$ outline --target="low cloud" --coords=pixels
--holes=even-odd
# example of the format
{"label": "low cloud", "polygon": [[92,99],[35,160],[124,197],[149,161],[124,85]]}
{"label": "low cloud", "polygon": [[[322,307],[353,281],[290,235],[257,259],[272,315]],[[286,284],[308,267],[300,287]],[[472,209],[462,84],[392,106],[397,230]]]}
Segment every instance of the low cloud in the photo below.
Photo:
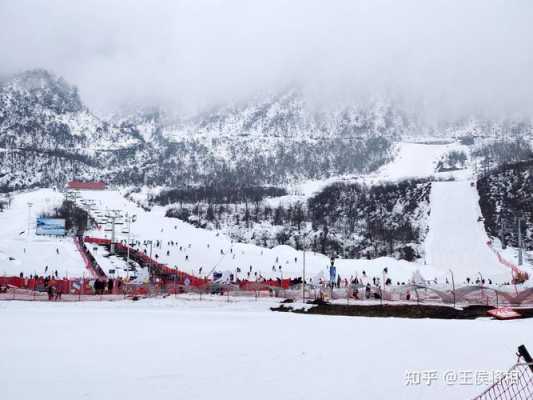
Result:
{"label": "low cloud", "polygon": [[499,116],[533,116],[533,1],[452,1],[378,0],[357,1],[281,0],[255,1],[244,0],[132,1],[6,0],[0,4],[0,47],[3,54],[0,73],[7,74],[38,67],[50,69],[78,86],[84,100],[93,108],[105,112],[127,104],[145,105],[166,104],[184,110],[194,110],[211,104],[242,99],[264,91],[274,91],[291,86],[299,86],[310,96],[323,102],[351,99],[357,102],[384,95],[401,101],[405,106],[432,118],[456,118],[472,113]]}

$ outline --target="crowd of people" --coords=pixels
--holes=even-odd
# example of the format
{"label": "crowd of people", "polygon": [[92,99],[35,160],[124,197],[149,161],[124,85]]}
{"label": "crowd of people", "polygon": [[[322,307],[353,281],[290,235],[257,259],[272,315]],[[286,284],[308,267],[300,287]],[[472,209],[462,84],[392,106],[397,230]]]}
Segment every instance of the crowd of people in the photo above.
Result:
{"label": "crowd of people", "polygon": [[[62,294],[67,293],[72,286],[71,281],[66,277],[60,278],[57,270],[48,275],[31,274],[26,276],[22,271],[18,277],[17,287],[44,292],[48,294],[49,300],[61,300]],[[88,290],[85,294],[89,294],[91,290],[93,294],[105,294],[120,293],[124,283],[122,278],[113,279],[100,277],[101,278],[82,280],[80,284],[87,282]],[[0,293],[7,292],[8,285],[0,287]],[[45,267],[46,272],[49,267]]]}
{"label": "crowd of people", "polygon": [[112,294],[118,292],[122,289],[123,284],[123,280],[120,278],[115,279],[109,278],[110,279],[103,278],[99,278],[92,281],[92,287],[95,294],[99,295],[108,294]]}
{"label": "crowd of people", "polygon": [[[406,286],[406,290],[400,289],[410,298],[409,286],[413,284],[429,286],[436,286],[451,285],[447,277],[442,283],[435,278],[430,281],[415,282],[414,280],[404,281],[393,281],[389,276],[389,271],[385,267],[378,276],[369,276],[366,271],[350,277],[335,273],[331,274],[333,258],[329,277],[320,274],[306,279],[305,283],[308,287],[318,289],[346,289],[354,299],[382,298],[384,289],[393,286],[401,287]],[[281,287],[281,281],[285,281],[283,285],[294,288],[301,287],[303,281],[302,277],[287,279],[283,279],[284,269],[283,263],[298,263],[298,257],[281,261],[278,255],[271,267],[272,273],[266,276],[252,265],[244,267],[236,265],[231,273],[224,274],[213,269],[202,266],[187,269],[194,271],[193,275],[207,281],[216,282],[224,276],[225,283],[240,285],[244,282],[252,282]],[[192,243],[182,244],[172,240],[135,240],[129,242],[131,256],[141,255],[140,266],[144,268],[151,266],[145,261],[152,259],[158,262],[165,254],[167,261],[169,256],[175,252],[181,253],[185,261],[189,261]],[[81,246],[90,263],[98,275],[97,279],[91,280],[91,286],[93,293],[101,295],[119,292],[125,282],[122,277],[109,278],[100,267],[84,242],[80,241]],[[47,291],[50,299],[59,300],[64,292],[63,286],[56,283],[59,279],[58,271],[45,266],[43,276],[33,275],[26,277],[21,273],[20,278],[39,280],[39,289]],[[492,280],[480,277],[475,280],[469,278],[465,280],[466,285],[475,285],[484,286],[493,284]],[[243,249],[237,251],[232,247],[228,249],[221,248],[216,250],[222,256],[229,256],[236,260],[238,251],[244,253]],[[204,243],[207,248],[212,248],[211,243]],[[156,277],[166,279],[171,277],[163,277],[156,273]],[[122,244],[128,246],[127,241],[123,239]],[[234,264],[238,265],[238,258]],[[324,271],[329,270],[326,265]]]}
{"label": "crowd of people", "polygon": [[[407,286],[414,283],[427,286],[452,286],[447,276],[441,283],[437,278],[430,280],[421,279],[416,282],[412,280],[406,281],[393,280],[389,277],[388,269],[384,268],[380,276],[368,276],[365,270],[362,274],[348,277],[337,274],[335,279],[317,278],[307,278],[306,285],[317,286],[330,285],[335,288],[346,288],[350,286],[365,287],[376,287]],[[167,259],[174,251],[184,253],[184,261],[191,262],[189,255],[192,244],[180,244],[176,241],[170,240],[165,241],[159,240],[138,240],[130,241],[130,247],[148,256],[152,256],[158,262],[161,258],[160,254],[166,255]],[[251,265],[244,268],[236,265],[229,276],[229,282],[234,283],[239,283],[245,280],[259,282],[264,282],[274,280],[282,280],[284,275],[284,269],[278,255],[271,268],[271,274],[266,274],[274,278],[269,278]],[[217,279],[213,271],[200,266],[196,268],[187,267],[197,276]],[[464,283],[468,285],[493,285],[493,280],[480,277],[473,280],[468,277]],[[229,256],[236,260],[237,254],[231,246],[229,249],[219,249],[220,256]],[[291,280],[291,285],[301,283],[301,278]],[[211,243],[205,243],[207,249],[211,248]],[[294,263],[298,263],[298,257],[294,257]],[[123,239],[122,244],[127,245],[127,241]],[[284,260],[287,264],[293,260]]]}

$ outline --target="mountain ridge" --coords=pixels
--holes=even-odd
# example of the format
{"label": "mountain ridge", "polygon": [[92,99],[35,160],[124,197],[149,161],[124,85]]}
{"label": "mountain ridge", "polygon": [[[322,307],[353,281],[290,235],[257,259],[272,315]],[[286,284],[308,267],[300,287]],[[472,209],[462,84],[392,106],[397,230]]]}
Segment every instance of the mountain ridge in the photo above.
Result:
{"label": "mountain ridge", "polygon": [[[305,179],[321,179],[339,175],[368,173],[375,170],[393,157],[393,147],[402,137],[427,134],[429,128],[387,99],[377,99],[366,105],[344,104],[323,109],[312,107],[299,89],[288,89],[280,93],[258,96],[247,101],[222,105],[194,114],[182,115],[161,107],[153,106],[107,117],[96,116],[83,102],[76,87],[45,69],[35,69],[5,78],[0,83],[0,147],[3,151],[0,185],[3,191],[38,186],[62,186],[70,179],[102,179],[120,186],[153,185],[176,187],[191,185],[281,185]],[[472,120],[458,125],[449,124],[438,131],[442,134],[476,135],[482,132],[487,122]],[[488,134],[532,134],[531,123],[518,122],[492,129]]]}

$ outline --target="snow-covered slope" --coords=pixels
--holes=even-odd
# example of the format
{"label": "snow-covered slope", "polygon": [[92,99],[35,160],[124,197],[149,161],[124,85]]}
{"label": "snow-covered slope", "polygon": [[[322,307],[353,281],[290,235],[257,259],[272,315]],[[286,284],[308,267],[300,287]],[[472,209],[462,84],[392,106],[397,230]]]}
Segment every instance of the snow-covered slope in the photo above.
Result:
{"label": "snow-covered slope", "polygon": [[[80,277],[84,274],[88,274],[82,259],[71,237],[62,238],[58,237],[35,235],[36,218],[42,212],[47,212],[60,205],[62,201],[62,194],[47,188],[35,191],[16,194],[9,208],[0,213],[0,274],[9,276],[18,275],[22,272],[26,276],[31,274],[50,275],[57,270],[60,277],[71,276]],[[28,219],[30,228],[28,235]],[[44,272],[47,265],[48,271]],[[29,203],[32,205],[30,210]]]}
{"label": "snow-covered slope", "polygon": [[[148,213],[122,197],[118,191],[82,191],[82,199],[93,200],[99,210],[115,209],[137,215],[137,220],[131,226],[132,238],[141,242],[148,240],[161,241],[161,247],[152,247],[153,256],[157,255],[159,261],[181,270],[203,276],[215,271],[230,271],[234,273],[238,267],[243,272],[235,274],[241,278],[246,278],[251,267],[250,278],[255,279],[256,274],[267,278],[288,277],[298,277],[302,275],[303,261],[303,253],[288,246],[279,246],[269,249],[250,244],[235,243],[229,238],[216,232],[196,228],[191,225],[172,218],[164,217],[165,209],[158,206]],[[360,277],[365,270],[368,277],[382,277],[383,269],[387,267],[392,280],[407,282],[420,265],[385,257],[372,260],[358,260],[338,259],[336,263],[338,271],[342,278]],[[306,252],[306,276],[317,279],[328,276],[329,259],[324,254]],[[110,238],[110,233],[103,230],[88,231],[88,235]],[[437,271],[425,266],[426,277],[433,279]],[[117,233],[117,239],[127,239],[127,234]],[[169,246],[168,241],[175,241],[175,246]],[[140,246],[149,252],[150,246]],[[202,274],[198,271],[202,268]]]}
{"label": "snow-covered slope", "polygon": [[[419,269],[427,279],[447,275],[449,268],[453,270],[459,282],[468,277],[475,280],[480,272],[483,277],[499,282],[510,281],[510,271],[498,263],[495,256],[486,245],[488,239],[481,222],[476,221],[480,214],[476,189],[470,185],[468,173],[464,171],[454,172],[456,181],[433,182],[432,186],[430,207],[429,230],[425,245],[426,251],[426,265],[385,258],[370,260],[348,260],[338,259],[336,263],[341,277],[361,276],[364,269],[369,277],[382,275],[383,268],[388,268],[392,281],[405,281],[410,279],[413,272]],[[261,275],[265,277],[296,277],[302,274],[303,253],[287,246],[280,246],[270,249],[243,243],[233,243],[231,239],[217,232],[198,229],[189,224],[164,216],[166,208],[156,207],[151,211],[146,211],[126,199],[118,191],[86,191],[81,193],[83,198],[94,200],[97,208],[102,211],[116,209],[138,215],[137,221],[132,225],[132,237],[139,241],[152,240],[161,242],[161,247],[153,249],[153,255],[157,254],[160,261],[191,273],[205,275],[215,270],[235,272],[238,267],[241,271],[241,277],[246,277],[251,268],[250,278]],[[78,275],[85,273],[82,261],[70,239],[43,238],[21,234],[27,230],[28,212],[27,202],[32,202],[32,221],[40,211],[59,204],[62,195],[51,190],[16,194],[11,208],[0,214],[2,234],[0,241],[2,259],[0,265],[5,274],[42,272],[45,265],[61,274]],[[306,265],[308,277],[327,276],[328,258],[324,255],[307,252]],[[433,165],[438,154],[448,148],[444,147],[437,150],[432,148],[421,159],[428,159],[427,165]],[[89,233],[99,237],[111,236],[105,229]],[[418,146],[415,151],[409,151],[403,154],[417,154],[424,149]],[[118,233],[119,239],[126,239],[126,233]],[[56,247],[60,249],[61,257],[56,254]],[[178,244],[173,246],[169,245],[170,240]]]}
{"label": "snow-covered slope", "polygon": [[449,143],[439,143],[431,144],[402,141],[394,146],[392,158],[376,171],[368,174],[356,174],[341,176],[337,176],[326,179],[318,180],[306,180],[290,186],[292,192],[302,196],[297,199],[301,200],[318,192],[327,186],[338,181],[351,182],[359,182],[369,184],[378,184],[386,182],[396,182],[403,179],[418,178],[430,178],[435,175],[435,169],[438,163],[448,152],[458,149],[464,150],[464,147],[455,142]]}
{"label": "snow-covered slope", "polygon": [[435,172],[435,168],[439,160],[449,151],[456,146],[453,144],[428,144],[403,142],[398,145],[394,159],[390,162],[386,164],[375,173],[370,175],[367,179],[388,180],[394,181],[399,179],[412,178],[431,177]]}
{"label": "snow-covered slope", "polygon": [[[418,267],[427,279],[449,277],[449,270],[452,269],[459,285],[469,276],[473,282],[479,277],[488,278],[497,283],[509,282],[511,278],[511,270],[499,263],[495,255],[487,245],[489,239],[482,223],[477,221],[480,214],[479,197],[475,186],[470,186],[473,179],[469,165],[461,170],[436,173],[435,168],[439,160],[451,151],[468,153],[468,147],[455,143],[441,144],[402,143],[399,147],[398,155],[394,160],[376,173],[363,178],[368,182],[393,181],[407,177],[434,177],[440,180],[432,182],[432,188],[430,204],[429,230],[425,243],[426,254],[425,265],[409,264],[400,267],[397,261],[385,258],[370,261],[356,260],[338,260],[341,276],[360,274],[363,269],[379,276],[379,272],[386,266],[393,272],[402,271],[394,279],[402,280]],[[257,250],[265,256],[238,259],[239,254],[235,257],[236,263],[253,265],[255,269],[266,275],[274,262],[272,261],[280,248]],[[280,260],[288,262],[286,269],[296,276],[300,274],[300,266],[290,262],[295,257],[302,258],[293,250],[294,257],[290,254],[279,256]],[[314,273],[323,271],[327,262],[324,256],[310,256],[309,264]],[[220,265],[231,270],[234,263],[226,258]],[[200,263],[208,262],[211,257],[200,258]],[[251,246],[249,252],[253,255],[257,248]],[[202,230],[196,230],[194,235],[201,235]],[[200,242],[205,241],[198,236]],[[227,249],[223,244],[221,248]]]}
{"label": "snow-covered slope", "polygon": [[487,245],[488,237],[484,229],[483,222],[477,219],[481,215],[476,187],[467,179],[459,179],[455,181],[433,183],[431,194],[431,214],[429,220],[429,231],[426,241],[426,262],[446,274],[450,269],[454,272],[456,281],[463,282],[468,277],[474,281],[482,276],[484,278],[490,278],[500,283],[512,281],[511,270],[498,262],[496,256]]}

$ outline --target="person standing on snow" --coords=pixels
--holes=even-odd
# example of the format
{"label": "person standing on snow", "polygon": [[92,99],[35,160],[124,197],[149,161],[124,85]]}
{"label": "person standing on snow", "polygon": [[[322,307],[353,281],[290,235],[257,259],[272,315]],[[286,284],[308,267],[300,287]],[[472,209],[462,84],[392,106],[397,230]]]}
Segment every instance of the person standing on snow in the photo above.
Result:
{"label": "person standing on snow", "polygon": [[334,259],[332,256],[331,260],[331,264],[329,268],[330,278],[330,284],[333,288],[334,287],[336,279],[336,268],[334,265]]}
{"label": "person standing on snow", "polygon": [[54,299],[54,289],[53,285],[49,285],[47,290],[48,296],[49,301],[53,301]]}

